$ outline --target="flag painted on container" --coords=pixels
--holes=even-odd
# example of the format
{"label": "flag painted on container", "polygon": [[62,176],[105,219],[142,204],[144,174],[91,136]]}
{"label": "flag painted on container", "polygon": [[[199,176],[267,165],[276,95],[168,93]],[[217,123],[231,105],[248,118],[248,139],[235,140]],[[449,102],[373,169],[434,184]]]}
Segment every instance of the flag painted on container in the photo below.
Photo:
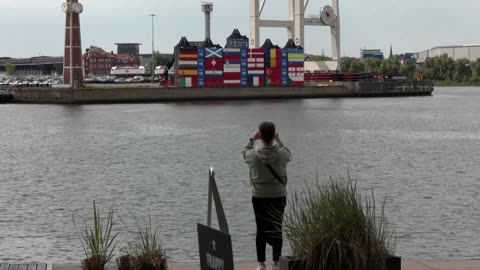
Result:
{"label": "flag painted on container", "polygon": [[177,74],[177,85],[180,87],[197,87],[199,71],[199,53],[197,49],[184,49],[180,50],[179,55],[178,65]]}
{"label": "flag painted on container", "polygon": [[198,48],[198,84],[197,86],[201,88],[205,87],[205,71],[206,73],[205,66],[205,49],[203,48]]}
{"label": "flag painted on container", "polygon": [[197,77],[180,77],[178,81],[179,85],[179,87],[184,88],[189,88],[196,87],[197,83]]}
{"label": "flag painted on container", "polygon": [[288,75],[289,85],[292,86],[303,86],[304,84],[304,50],[302,49],[288,49]]}
{"label": "flag painted on container", "polygon": [[261,49],[249,49],[248,52],[248,86],[265,86],[265,50],[260,48]]}
{"label": "flag painted on container", "polygon": [[265,49],[265,86],[282,86],[282,69],[281,64],[282,56],[281,49],[277,48]]}
{"label": "flag painted on container", "polygon": [[223,81],[225,86],[238,87],[241,85],[241,70],[242,72],[241,65],[241,48],[225,48],[223,52]]}
{"label": "flag painted on container", "polygon": [[223,58],[223,48],[205,48],[205,69],[206,87],[223,87],[223,73],[224,69]]}

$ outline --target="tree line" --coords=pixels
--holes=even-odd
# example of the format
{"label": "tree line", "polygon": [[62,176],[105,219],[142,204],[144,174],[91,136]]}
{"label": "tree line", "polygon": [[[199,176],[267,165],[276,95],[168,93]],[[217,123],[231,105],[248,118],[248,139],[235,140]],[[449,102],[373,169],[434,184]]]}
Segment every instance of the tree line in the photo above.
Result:
{"label": "tree line", "polygon": [[400,75],[406,76],[411,79],[415,78],[417,76],[417,72],[416,65],[412,61],[408,60],[404,61],[403,65],[397,58],[393,57],[392,58],[384,59],[369,58],[362,60],[355,58],[341,58],[341,70],[344,72],[350,72],[354,73],[367,72],[373,74]]}
{"label": "tree line", "polygon": [[411,79],[422,77],[436,81],[460,83],[465,84],[476,83],[480,83],[480,58],[474,61],[471,61],[465,58],[454,60],[446,54],[436,57],[428,58],[423,65],[417,69],[416,64],[411,61],[407,60],[402,63],[395,57],[382,60],[370,58],[363,60],[352,58],[342,58],[341,63],[341,70],[345,72],[354,72],[352,73],[367,72],[373,74],[403,75]]}

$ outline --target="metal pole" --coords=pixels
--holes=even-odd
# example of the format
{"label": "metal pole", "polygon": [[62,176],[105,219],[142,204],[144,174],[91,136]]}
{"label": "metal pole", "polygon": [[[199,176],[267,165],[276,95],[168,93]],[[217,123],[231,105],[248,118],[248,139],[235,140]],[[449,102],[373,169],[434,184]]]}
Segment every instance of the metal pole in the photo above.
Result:
{"label": "metal pole", "polygon": [[154,65],[155,61],[154,54],[154,17],[157,15],[153,14],[148,15],[152,17],[152,53],[151,70],[151,81],[153,84],[154,80],[154,75],[155,69]]}

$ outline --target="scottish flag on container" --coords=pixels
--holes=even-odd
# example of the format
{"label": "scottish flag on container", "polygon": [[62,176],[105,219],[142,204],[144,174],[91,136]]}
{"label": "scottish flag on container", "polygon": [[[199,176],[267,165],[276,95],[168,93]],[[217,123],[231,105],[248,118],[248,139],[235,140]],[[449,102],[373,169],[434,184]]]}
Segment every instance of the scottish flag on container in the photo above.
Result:
{"label": "scottish flag on container", "polygon": [[198,48],[198,87],[202,88],[205,87],[205,49],[203,48]]}

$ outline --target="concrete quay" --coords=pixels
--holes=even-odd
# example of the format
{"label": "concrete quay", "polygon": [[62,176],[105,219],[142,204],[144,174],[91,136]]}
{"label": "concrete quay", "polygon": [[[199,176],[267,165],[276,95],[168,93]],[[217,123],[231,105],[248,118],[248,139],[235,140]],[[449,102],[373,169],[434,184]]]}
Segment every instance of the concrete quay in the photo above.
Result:
{"label": "concrete quay", "polygon": [[365,81],[363,82],[333,82],[317,83],[302,87],[268,87],[256,88],[252,87],[224,88],[173,88],[157,87],[143,88],[132,86],[119,87],[114,85],[99,88],[89,87],[74,90],[68,89],[42,88],[12,88],[7,91],[14,96],[14,102],[23,103],[85,104],[106,103],[162,102],[201,101],[224,100],[281,99],[329,98],[354,97],[410,96],[431,95],[433,91],[433,84],[428,82],[402,81]]}
{"label": "concrete quay", "polygon": [[[480,260],[402,260],[402,270],[480,270]],[[169,263],[169,270],[200,270],[200,267],[198,263]],[[235,270],[256,270],[256,263],[242,262],[236,262],[235,265]],[[80,265],[70,264],[53,264],[53,270],[81,270]],[[113,265],[108,267],[108,270],[116,270],[116,266]],[[270,268],[267,264],[267,270]]]}

